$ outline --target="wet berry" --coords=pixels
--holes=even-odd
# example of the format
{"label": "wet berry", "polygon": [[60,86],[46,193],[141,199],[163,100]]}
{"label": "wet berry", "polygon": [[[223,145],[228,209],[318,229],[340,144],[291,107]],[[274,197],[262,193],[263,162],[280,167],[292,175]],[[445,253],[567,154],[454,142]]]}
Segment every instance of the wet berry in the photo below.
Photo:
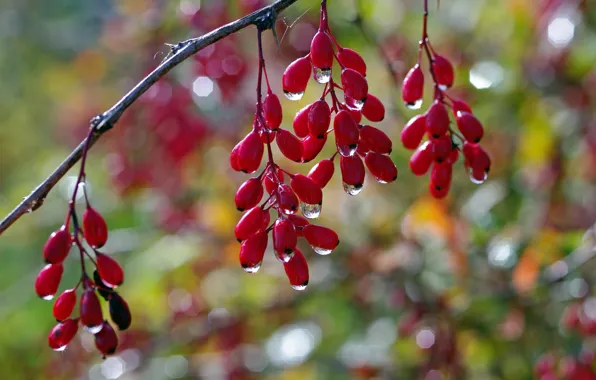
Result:
{"label": "wet berry", "polygon": [[60,229],[52,233],[45,244],[43,250],[44,259],[46,263],[55,264],[61,263],[65,259],[69,252],[72,245],[72,238],[70,233],[64,224]]}
{"label": "wet berry", "polygon": [[103,247],[107,240],[108,236],[108,232],[107,225],[104,219],[99,212],[98,212],[93,208],[89,206],[85,211],[83,215],[83,228],[85,239],[92,247],[99,248]]}

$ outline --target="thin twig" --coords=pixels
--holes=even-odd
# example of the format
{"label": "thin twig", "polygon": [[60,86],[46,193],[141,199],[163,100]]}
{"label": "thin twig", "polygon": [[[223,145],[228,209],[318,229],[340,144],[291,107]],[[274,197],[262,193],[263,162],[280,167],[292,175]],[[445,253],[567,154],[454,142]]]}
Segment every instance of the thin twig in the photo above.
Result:
{"label": "thin twig", "polygon": [[17,206],[0,223],[0,235],[23,215],[41,207],[47,195],[59,181],[81,158],[86,145],[90,148],[106,132],[114,126],[124,111],[128,108],[144,93],[171,70],[185,60],[204,48],[251,25],[260,27],[273,25],[278,14],[298,0],[279,0],[274,3],[255,12],[212,31],[200,37],[187,40],[171,46],[171,55],[154,70],[142,80],[110,109],[92,119],[91,126],[93,132],[75,148],[63,162]]}

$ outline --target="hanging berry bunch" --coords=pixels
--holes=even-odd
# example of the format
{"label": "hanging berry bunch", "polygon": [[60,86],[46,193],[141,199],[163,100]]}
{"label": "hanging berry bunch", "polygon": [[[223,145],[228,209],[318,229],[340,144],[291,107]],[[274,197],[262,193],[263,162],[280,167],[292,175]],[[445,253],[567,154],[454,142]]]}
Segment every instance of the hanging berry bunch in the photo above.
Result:
{"label": "hanging berry bunch", "polygon": [[[486,180],[491,164],[490,158],[484,149],[479,145],[484,133],[482,125],[474,115],[470,106],[464,101],[450,97],[445,91],[452,86],[454,79],[454,70],[452,64],[444,57],[436,53],[431,44],[427,32],[428,0],[424,0],[424,10],[423,33],[419,45],[418,60],[415,66],[410,69],[403,81],[402,98],[407,107],[418,110],[422,105],[424,84],[425,79],[421,64],[423,53],[428,58],[429,69],[434,85],[434,100],[426,112],[410,119],[401,132],[401,141],[405,148],[415,150],[410,159],[410,168],[415,175],[422,176],[431,170],[429,188],[432,195],[437,198],[444,198],[449,192],[452,176],[452,167],[458,160],[460,150],[463,154],[465,167],[472,182],[481,183]],[[448,108],[452,112],[458,132],[452,128]],[[422,142],[426,134],[428,141]]]}
{"label": "hanging berry bunch", "polygon": [[[48,337],[49,346],[56,351],[64,350],[77,333],[80,324],[95,337],[96,347],[103,356],[115,353],[118,343],[118,338],[111,324],[104,319],[98,294],[109,303],[110,317],[120,330],[125,330],[130,326],[131,316],[127,303],[114,289],[123,283],[124,275],[121,266],[112,258],[100,252],[108,238],[107,224],[101,214],[90,205],[85,186],[86,177],[84,170],[88,145],[86,146],[83,155],[80,172],[70,201],[65,223],[61,228],[51,234],[43,249],[43,257],[47,264],[39,273],[35,282],[35,291],[43,300],[51,300],[57,294],[64,269],[64,262],[73,244],[78,248],[81,268],[81,278],[75,287],[63,291],[54,303],[53,314],[58,323],[51,331]],[[86,204],[86,209],[83,214],[81,226],[75,208],[75,202],[79,187],[82,189]],[[93,279],[89,278],[86,270],[85,255],[94,263]],[[77,293],[80,287],[79,316],[74,318],[73,313],[77,303]],[[89,253],[87,248],[83,246],[83,241],[87,242],[94,255],[94,259]]]}

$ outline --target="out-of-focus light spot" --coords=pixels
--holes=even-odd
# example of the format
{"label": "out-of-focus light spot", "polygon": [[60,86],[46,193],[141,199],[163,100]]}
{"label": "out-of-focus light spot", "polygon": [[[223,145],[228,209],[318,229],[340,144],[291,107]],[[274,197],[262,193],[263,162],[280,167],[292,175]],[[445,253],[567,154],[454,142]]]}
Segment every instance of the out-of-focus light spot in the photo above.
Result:
{"label": "out-of-focus light spot", "polygon": [[433,346],[435,342],[435,336],[434,332],[430,329],[421,329],[416,335],[416,343],[419,347],[423,349],[427,349]]}
{"label": "out-of-focus light spot", "polygon": [[586,316],[587,317],[592,320],[596,320],[596,297],[588,297],[583,303],[583,311]]}
{"label": "out-of-focus light spot", "polygon": [[199,0],[181,0],[179,8],[180,10],[184,15],[191,16],[198,11],[201,7],[201,1]]}
{"label": "out-of-focus light spot", "polygon": [[[63,195],[66,199],[70,200],[74,192],[78,177],[79,176],[70,176],[64,181],[63,190]],[[84,190],[90,198],[91,193],[91,187],[88,181],[84,183],[79,183],[76,198],[77,202],[84,198]]]}
{"label": "out-of-focus light spot", "polygon": [[227,309],[223,308],[215,308],[209,312],[207,316],[207,319],[210,325],[212,325],[216,326],[231,317],[231,314]]}
{"label": "out-of-focus light spot", "polygon": [[261,348],[255,345],[246,345],[243,349],[243,362],[245,367],[252,372],[262,372],[266,368],[268,364],[268,360],[266,356]]}
{"label": "out-of-focus light spot", "polygon": [[549,266],[546,270],[546,277],[550,279],[558,279],[568,274],[569,269],[567,264],[564,260],[560,260]]}
{"label": "out-of-focus light spot", "polygon": [[105,360],[101,365],[101,373],[108,379],[116,379],[120,377],[124,373],[125,363],[120,357],[116,356],[117,357],[110,357]]}
{"label": "out-of-focus light spot", "polygon": [[568,288],[569,294],[574,298],[582,298],[587,295],[589,288],[587,282],[582,278],[577,278],[568,282],[567,286]]}
{"label": "out-of-focus light spot", "polygon": [[479,62],[472,67],[469,74],[469,80],[472,85],[478,89],[486,89],[497,86],[504,80],[504,69],[496,62],[487,61],[485,62]]}
{"label": "out-of-focus light spot", "polygon": [[202,97],[206,97],[210,95],[213,91],[214,87],[213,82],[210,78],[203,76],[199,76],[201,77],[196,78],[192,85],[193,91],[197,96]]}
{"label": "out-of-focus light spot", "polygon": [[425,380],[440,380],[443,378],[441,372],[438,370],[432,370],[428,372],[425,377]]}
{"label": "out-of-focus light spot", "polygon": [[470,220],[474,221],[478,223],[486,217],[491,209],[503,199],[507,193],[507,186],[500,182],[491,181],[486,183],[478,188],[464,205],[462,209],[462,214],[466,216]]}
{"label": "out-of-focus light spot", "polygon": [[514,254],[515,248],[514,244],[512,240],[508,238],[497,238],[492,240],[489,244],[488,251],[488,257],[489,261],[493,266],[505,268],[509,268],[513,267],[516,261],[516,258]]}
{"label": "out-of-focus light spot", "polygon": [[239,57],[235,55],[234,55],[224,58],[221,64],[221,67],[224,73],[228,75],[235,75],[239,73],[242,67],[243,63],[242,58]]}
{"label": "out-of-focus light spot", "polygon": [[266,350],[270,361],[275,365],[279,367],[286,367],[298,365],[304,362],[321,340],[321,330],[319,326],[313,323],[300,323],[281,328],[269,339],[266,345]]}
{"label": "out-of-focus light spot", "polygon": [[547,31],[549,41],[553,46],[558,47],[565,47],[570,43],[574,36],[575,29],[575,25],[570,18],[566,17],[556,17],[549,23]]}
{"label": "out-of-focus light spot", "polygon": [[183,312],[189,310],[192,305],[192,295],[187,291],[183,289],[173,289],[168,296],[168,303],[171,309],[176,311]]}
{"label": "out-of-focus light spot", "polygon": [[372,344],[385,346],[389,346],[394,343],[397,337],[397,331],[395,327],[395,322],[390,318],[382,318],[372,323],[367,332],[367,341]]}
{"label": "out-of-focus light spot", "polygon": [[164,364],[164,371],[167,376],[174,379],[181,378],[187,375],[188,371],[188,363],[187,359],[179,355],[175,355],[177,356],[172,356],[167,359]]}
{"label": "out-of-focus light spot", "polygon": [[120,355],[121,358],[124,362],[126,372],[131,372],[138,368],[141,362],[142,356],[141,351],[137,349],[127,349],[122,351]]}

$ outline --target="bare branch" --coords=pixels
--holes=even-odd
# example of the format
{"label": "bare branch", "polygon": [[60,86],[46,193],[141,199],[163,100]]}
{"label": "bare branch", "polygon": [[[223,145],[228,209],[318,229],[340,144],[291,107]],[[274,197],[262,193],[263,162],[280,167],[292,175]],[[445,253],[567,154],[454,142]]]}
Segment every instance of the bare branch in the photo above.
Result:
{"label": "bare branch", "polygon": [[[93,146],[96,141],[106,132],[113,127],[125,110],[129,107],[144,93],[171,70],[185,60],[204,48],[251,25],[255,25],[261,29],[269,28],[273,25],[278,14],[298,0],[278,0],[272,4],[235,21],[229,23],[200,37],[187,40],[171,46],[171,55],[154,70],[142,80],[110,109],[94,118],[91,123],[95,132],[89,135],[89,147]],[[86,138],[72,151],[66,159],[11,212],[0,223],[0,235],[24,214],[31,212],[42,206],[43,202],[47,195],[64,175],[81,159],[87,140]]]}

